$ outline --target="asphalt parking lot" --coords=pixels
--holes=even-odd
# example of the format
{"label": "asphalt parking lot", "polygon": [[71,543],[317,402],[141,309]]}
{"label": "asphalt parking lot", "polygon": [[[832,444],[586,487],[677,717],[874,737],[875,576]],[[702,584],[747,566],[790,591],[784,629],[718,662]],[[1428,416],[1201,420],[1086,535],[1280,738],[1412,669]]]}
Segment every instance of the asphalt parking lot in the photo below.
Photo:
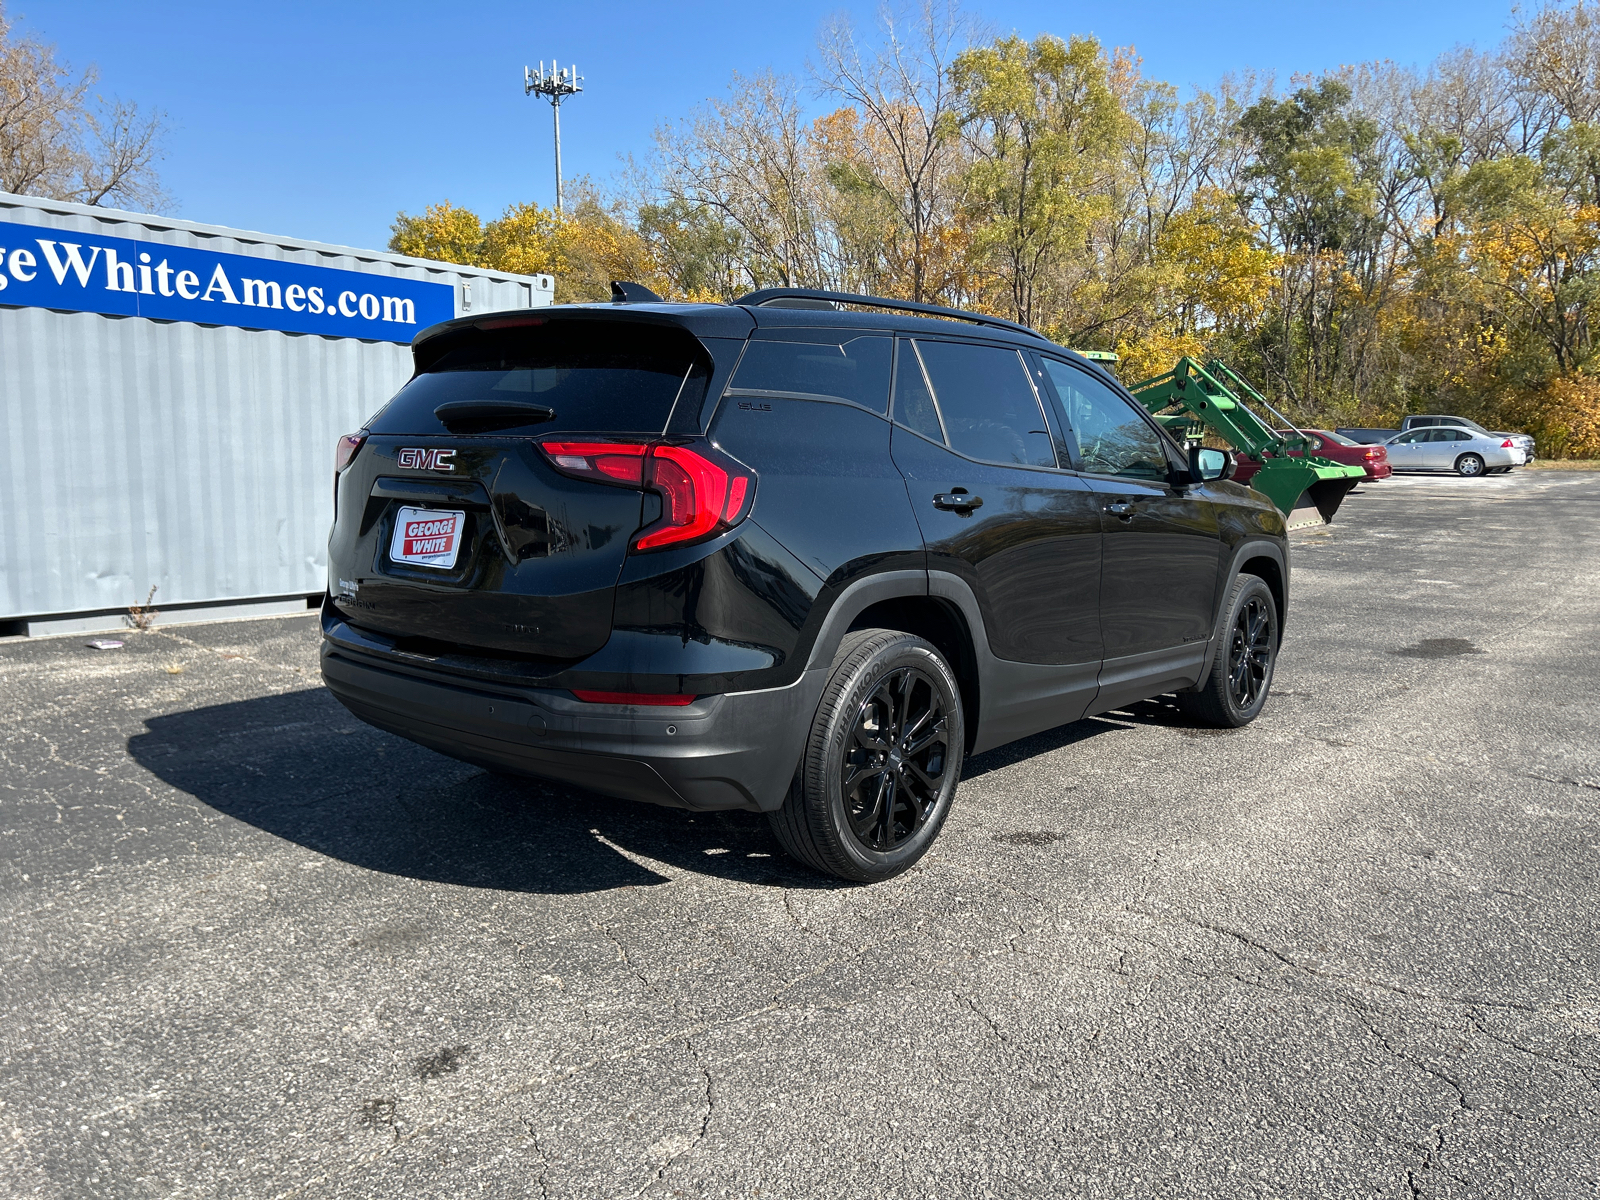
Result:
{"label": "asphalt parking lot", "polygon": [[77,637],[0,645],[0,1193],[21,1196],[751,1196],[1592,1197],[1600,1187],[1600,668],[1600,475],[1550,471],[1479,480],[1400,478],[1353,495],[1334,526],[1296,536],[1288,638],[1267,712],[1252,728],[1224,734],[1190,727],[1158,703],[1075,724],[974,759],[941,842],[913,873],[875,888],[835,886],[787,862],[755,815],[698,816],[608,801],[560,787],[517,787],[359,724],[318,686],[314,617],[158,629],[101,654]]}

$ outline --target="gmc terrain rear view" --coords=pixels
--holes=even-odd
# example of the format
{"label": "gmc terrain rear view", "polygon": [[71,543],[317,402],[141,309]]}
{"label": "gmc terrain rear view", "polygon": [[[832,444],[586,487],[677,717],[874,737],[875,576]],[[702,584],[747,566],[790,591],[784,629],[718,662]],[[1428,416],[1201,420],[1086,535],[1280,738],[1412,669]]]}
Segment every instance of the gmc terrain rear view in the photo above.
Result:
{"label": "gmc terrain rear view", "polygon": [[616,285],[618,301],[452,320],[415,338],[415,376],[366,427],[340,442],[322,661],[326,683],[352,712],[375,725],[491,771],[566,781],[604,794],[695,810],[765,811],[784,848],[814,869],[861,882],[892,877],[922,857],[949,813],[966,755],[1167,692],[1203,722],[1241,726],[1262,710],[1280,640],[1290,578],[1283,517],[1267,499],[1231,481],[1228,455],[1174,442],[1106,371],[1020,325],[968,313],[876,298],[787,289],[758,292],[730,305],[660,303],[635,285]]}

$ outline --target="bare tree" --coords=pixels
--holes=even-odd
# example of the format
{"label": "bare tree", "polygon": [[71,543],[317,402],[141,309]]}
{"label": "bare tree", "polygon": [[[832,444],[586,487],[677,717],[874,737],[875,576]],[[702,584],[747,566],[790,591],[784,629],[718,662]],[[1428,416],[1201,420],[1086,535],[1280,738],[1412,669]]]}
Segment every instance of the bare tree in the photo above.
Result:
{"label": "bare tree", "polygon": [[93,66],[77,77],[55,57],[54,49],[30,38],[14,39],[0,6],[0,190],[91,204],[154,209],[171,203],[159,182],[154,164],[162,157],[161,139],[165,131],[164,114],[143,112],[131,102],[104,100],[92,92],[99,75]]}
{"label": "bare tree", "polygon": [[957,192],[963,156],[958,137],[959,120],[948,70],[955,57],[971,43],[976,32],[973,22],[952,3],[926,0],[910,22],[900,22],[888,6],[881,11],[881,44],[864,55],[849,22],[841,18],[823,30],[819,48],[821,62],[814,70],[819,86],[857,109],[869,133],[886,146],[886,154],[874,157],[875,184],[892,207],[906,240],[907,287],[913,300],[934,298],[942,288],[931,270],[938,233],[949,224],[959,199]]}
{"label": "bare tree", "polygon": [[756,286],[774,282],[787,286],[818,280],[819,268],[817,240],[819,224],[812,176],[796,85],[789,77],[766,73],[748,79],[735,73],[727,99],[712,100],[681,126],[660,126],[655,135],[661,171],[658,189],[668,200],[714,215],[720,222],[737,230],[749,252],[749,282]]}
{"label": "bare tree", "polygon": [[1544,127],[1538,132],[1549,133],[1564,123],[1594,123],[1600,115],[1600,4],[1590,0],[1577,0],[1568,7],[1542,6],[1530,15],[1519,11],[1504,56],[1519,94],[1530,99],[1524,103],[1536,116],[1535,125]]}

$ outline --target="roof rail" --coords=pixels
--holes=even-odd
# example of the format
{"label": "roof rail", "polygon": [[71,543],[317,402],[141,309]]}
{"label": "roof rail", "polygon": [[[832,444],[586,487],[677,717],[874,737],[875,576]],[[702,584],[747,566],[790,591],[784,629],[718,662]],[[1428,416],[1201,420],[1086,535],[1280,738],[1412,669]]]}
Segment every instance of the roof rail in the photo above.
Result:
{"label": "roof rail", "polygon": [[732,301],[734,305],[763,306],[779,300],[807,300],[864,305],[990,326],[1048,341],[1044,335],[1025,325],[1005,319],[948,307],[868,295],[813,289],[779,287],[758,290]]}

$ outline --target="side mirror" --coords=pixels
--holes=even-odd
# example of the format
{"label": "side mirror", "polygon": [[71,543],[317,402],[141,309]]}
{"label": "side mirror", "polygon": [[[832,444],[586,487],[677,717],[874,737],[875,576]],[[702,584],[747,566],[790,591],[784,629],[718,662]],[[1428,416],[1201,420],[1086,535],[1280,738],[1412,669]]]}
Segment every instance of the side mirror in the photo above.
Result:
{"label": "side mirror", "polygon": [[1189,451],[1189,472],[1192,479],[1198,482],[1233,479],[1236,469],[1236,458],[1232,452],[1197,446],[1192,446]]}

